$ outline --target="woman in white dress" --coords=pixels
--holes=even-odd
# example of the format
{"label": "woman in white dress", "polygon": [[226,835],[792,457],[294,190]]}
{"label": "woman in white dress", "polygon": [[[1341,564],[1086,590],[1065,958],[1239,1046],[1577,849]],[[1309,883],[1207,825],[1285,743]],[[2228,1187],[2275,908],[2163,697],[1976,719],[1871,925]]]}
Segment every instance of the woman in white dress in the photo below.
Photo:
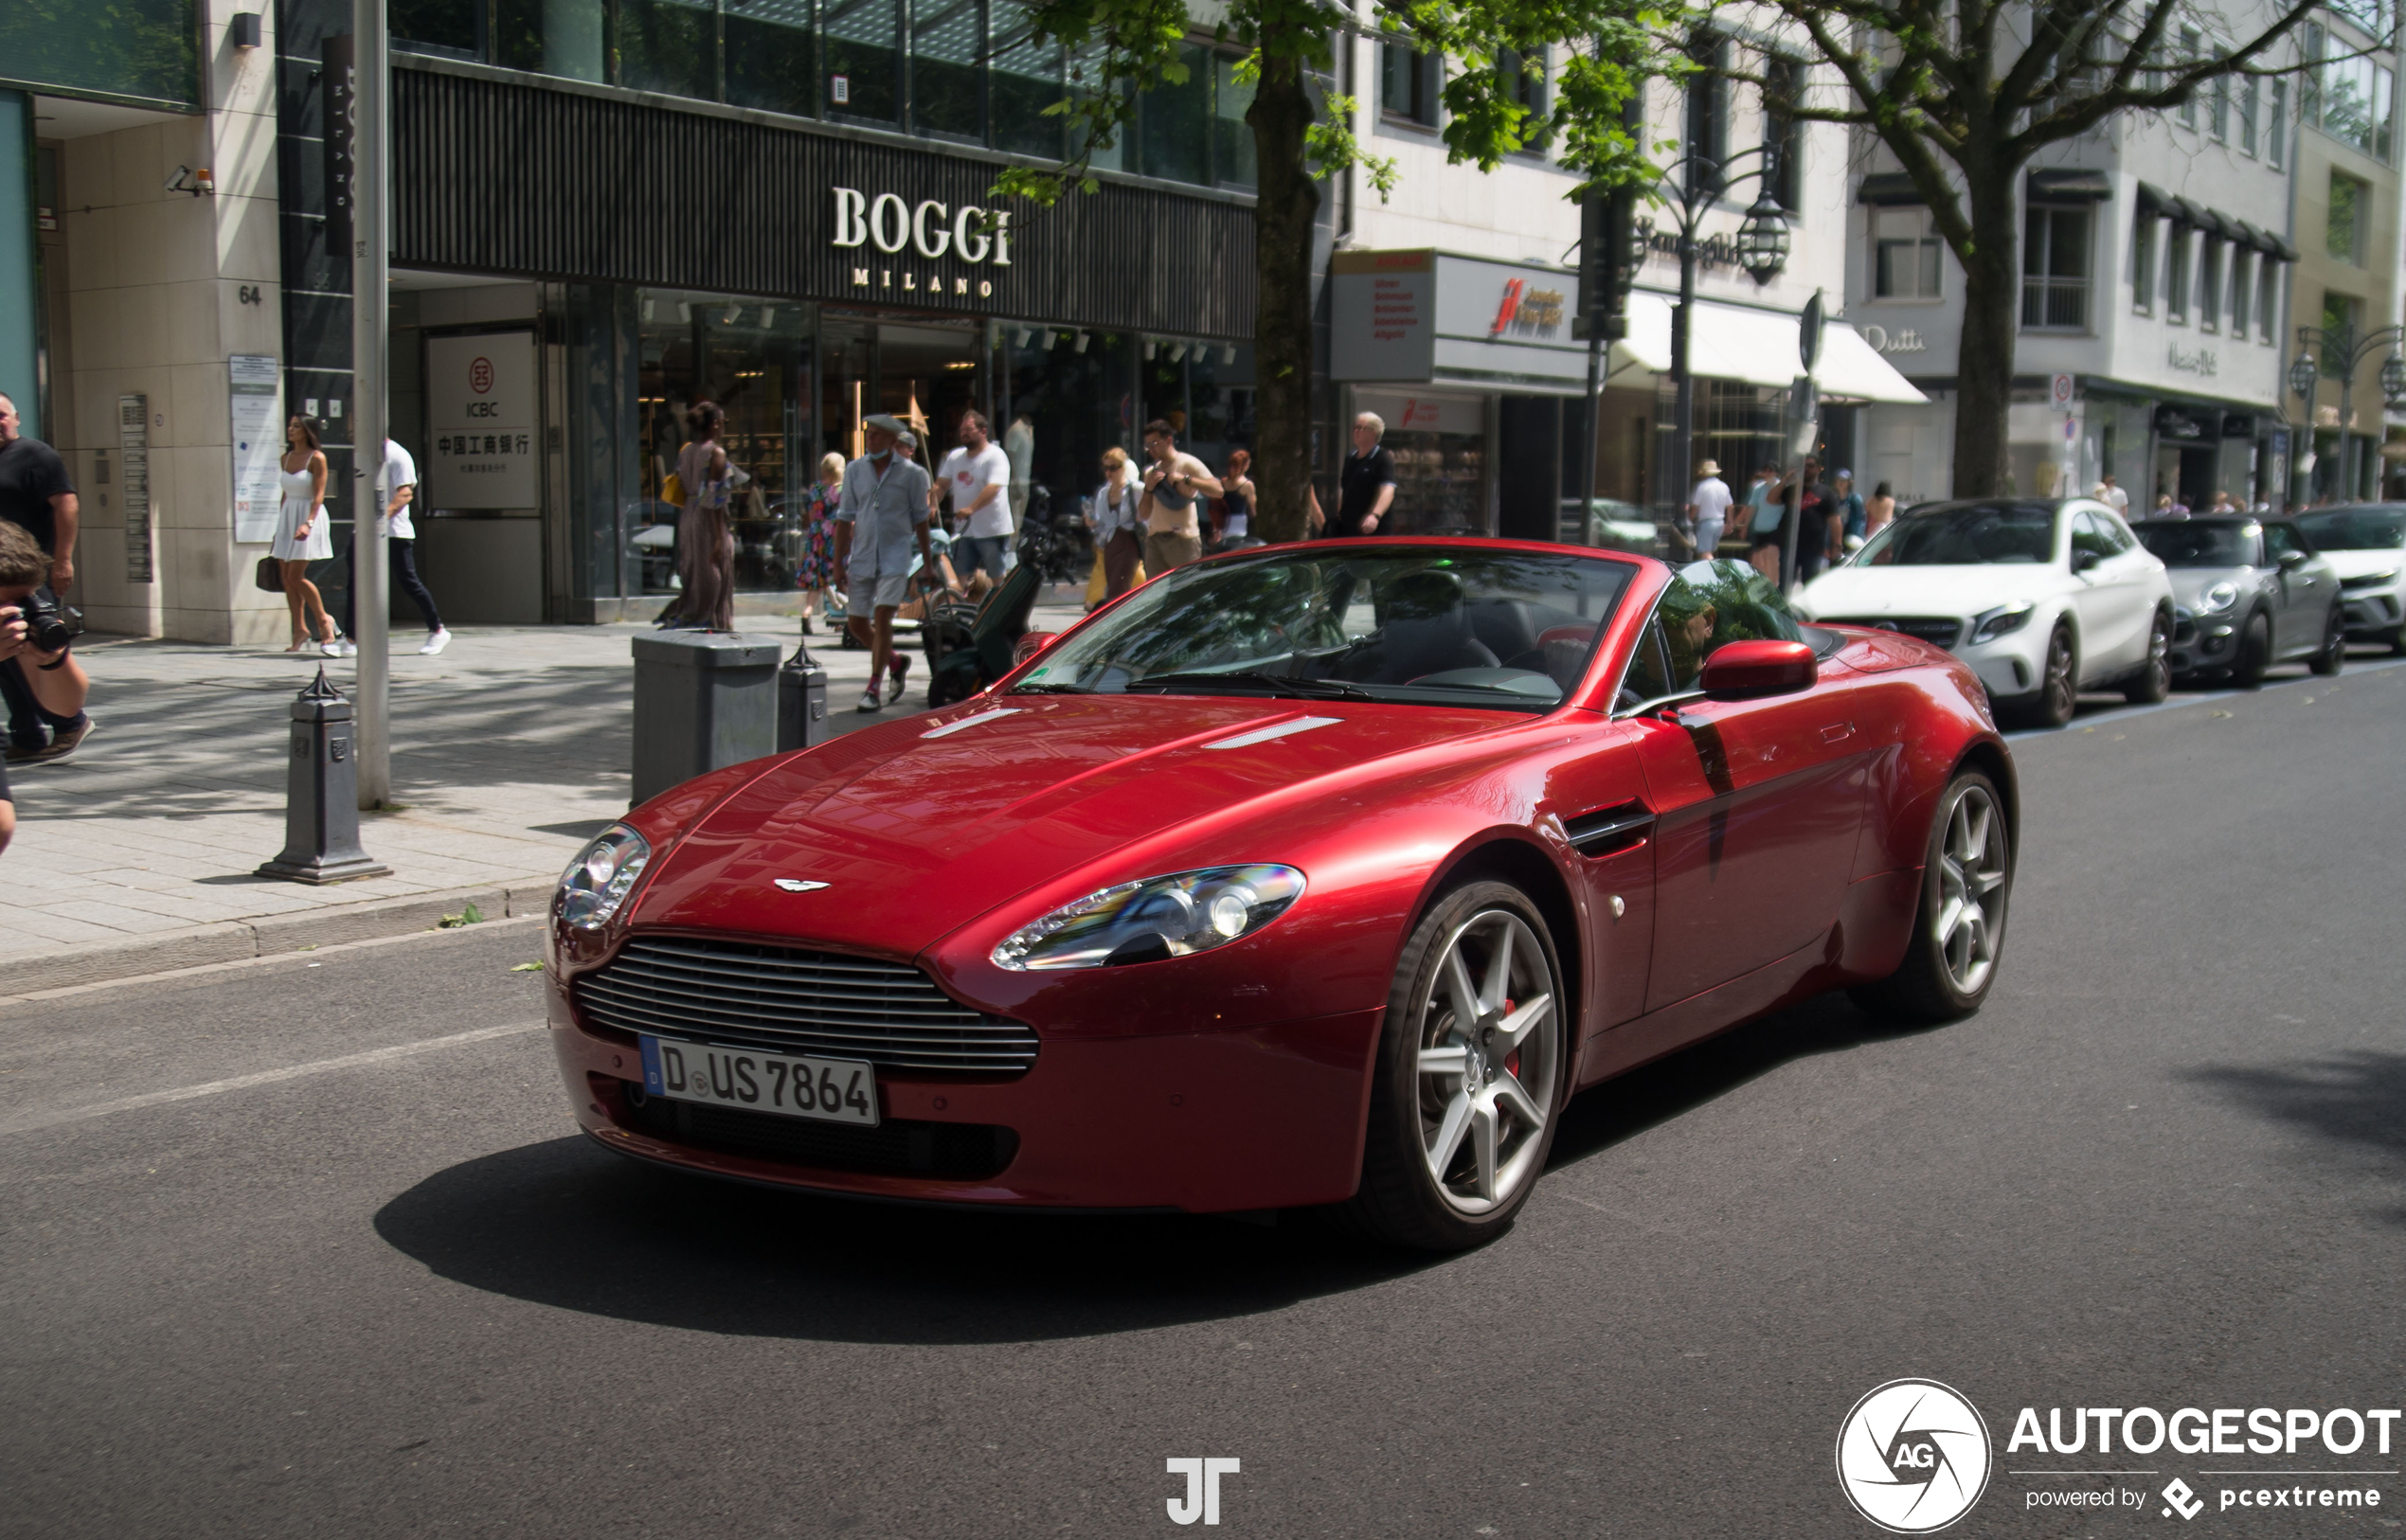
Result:
{"label": "woman in white dress", "polygon": [[292,624],[291,653],[311,647],[311,630],[315,629],[319,642],[332,643],[337,632],[318,592],[307,576],[308,563],[332,559],[331,534],[324,506],[329,468],[315,422],[307,416],[296,414],[287,422],[287,451],[280,460],[281,509],[271,553],[278,563]]}

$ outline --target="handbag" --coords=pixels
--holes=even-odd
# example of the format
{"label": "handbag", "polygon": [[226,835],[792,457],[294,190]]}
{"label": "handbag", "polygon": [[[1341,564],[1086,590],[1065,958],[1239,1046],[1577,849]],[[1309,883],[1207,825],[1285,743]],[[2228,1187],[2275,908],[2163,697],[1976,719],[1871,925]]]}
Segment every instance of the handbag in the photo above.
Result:
{"label": "handbag", "polygon": [[686,492],[680,477],[675,472],[671,471],[664,479],[661,492],[662,500],[682,508],[688,499]]}
{"label": "handbag", "polygon": [[284,590],[279,563],[271,555],[260,557],[255,571],[255,586],[261,592],[281,594]]}

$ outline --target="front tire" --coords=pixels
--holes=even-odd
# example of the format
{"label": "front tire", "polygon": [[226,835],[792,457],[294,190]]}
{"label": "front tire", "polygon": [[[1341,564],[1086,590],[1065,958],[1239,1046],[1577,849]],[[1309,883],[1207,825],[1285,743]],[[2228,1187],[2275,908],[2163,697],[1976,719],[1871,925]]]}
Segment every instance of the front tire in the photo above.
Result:
{"label": "front tire", "polygon": [[2167,699],[2171,687],[2169,657],[2171,636],[2171,620],[2159,611],[2151,625],[2147,661],[2139,673],[2125,685],[2123,692],[2128,702],[2135,705],[2157,705]]}
{"label": "front tire", "polygon": [[2069,627],[2060,624],[2051,634],[2037,692],[2018,703],[2014,715],[2027,727],[2062,728],[2072,721],[2077,705],[2077,655]]}
{"label": "front tire", "polygon": [[2260,687],[2271,661],[2271,633],[2268,619],[2259,612],[2250,617],[2243,631],[2237,656],[2231,672],[2232,685],[2243,689],[2253,689]]}
{"label": "front tire", "polygon": [[1503,882],[1473,882],[1444,896],[1416,928],[1398,960],[1375,1065],[1360,1188],[1338,1211],[1354,1227],[1378,1242],[1414,1249],[1450,1253],[1482,1245],[1506,1229],[1540,1176],[1570,1083],[1571,1012],[1552,939],[1539,911],[1520,890]]}
{"label": "front tire", "polygon": [[2315,675],[2329,676],[2340,674],[2344,665],[2346,643],[2343,616],[2335,606],[2327,618],[2325,637],[2323,646],[2309,660],[2309,668]]}
{"label": "front tire", "polygon": [[1884,979],[1849,991],[1856,1003],[1874,1014],[1921,1023],[1950,1022],[1977,1012],[1991,988],[2003,939],[2013,874],[2014,843],[1996,784],[1981,771],[1960,771],[1942,796],[1927,849],[1922,891],[1905,957],[1895,972]]}

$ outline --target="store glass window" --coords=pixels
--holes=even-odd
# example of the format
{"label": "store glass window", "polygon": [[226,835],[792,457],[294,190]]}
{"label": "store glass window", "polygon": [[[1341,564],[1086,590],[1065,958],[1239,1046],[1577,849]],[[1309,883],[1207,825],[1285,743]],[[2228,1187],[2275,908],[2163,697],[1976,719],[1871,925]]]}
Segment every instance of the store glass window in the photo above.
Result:
{"label": "store glass window", "polygon": [[687,0],[618,0],[619,83],[632,88],[707,99],[717,97],[718,21],[715,5]]}
{"label": "store glass window", "polygon": [[[1073,121],[1068,129],[1069,150],[1072,153],[1086,152],[1088,165],[1094,169],[1114,170],[1132,169],[1131,139],[1135,130],[1133,126],[1124,126],[1116,133],[1109,143],[1088,147],[1084,144],[1085,125]],[[1096,95],[1097,69],[1101,60],[1101,50],[1096,49],[1086,56],[1072,58],[1068,64],[1068,88],[1071,98],[1087,100]]]}
{"label": "store glass window", "polygon": [[901,102],[900,7],[897,0],[824,0],[823,17],[826,80],[825,100],[829,116],[890,125],[899,121]]}
{"label": "store glass window", "polygon": [[726,0],[725,16],[727,98],[733,104],[801,116],[816,116],[817,71],[813,0]]}
{"label": "store glass window", "polygon": [[1381,112],[1385,120],[1433,129],[1439,122],[1439,57],[1400,41],[1388,41],[1381,44]]}
{"label": "store glass window", "polygon": [[914,127],[920,133],[983,140],[982,63],[985,46],[984,0],[927,0],[912,9],[912,100]]}
{"label": "store glass window", "polygon": [[997,351],[1003,367],[995,399],[1005,450],[1013,461],[1015,504],[1024,518],[1032,506],[1055,517],[1078,514],[1102,483],[1101,457],[1105,449],[1117,446],[1134,457],[1141,454],[1134,407],[1139,345],[1132,333],[1055,330],[1005,324]]}
{"label": "store glass window", "polygon": [[2026,209],[2022,326],[2029,329],[2077,330],[2087,326],[2088,272],[2091,219],[2089,209],[2033,206]]}
{"label": "store glass window", "polygon": [[1178,48],[1177,62],[1189,71],[1184,82],[1163,81],[1142,95],[1140,112],[1140,170],[1147,175],[1189,183],[1207,183],[1211,181],[1212,95],[1214,79],[1213,57],[1209,49],[1189,44]]}
{"label": "store glass window", "polygon": [[2362,265],[2364,215],[2370,206],[2369,188],[2359,180],[2335,170],[2330,173],[2326,220],[2326,251],[2332,259],[2354,265]]}
{"label": "store glass window", "polygon": [[997,5],[994,10],[994,56],[989,77],[991,141],[997,150],[1054,158],[1062,152],[1064,134],[1061,118],[1045,111],[1064,98],[1060,47],[1052,43],[1036,43],[1024,6]]}
{"label": "store glass window", "polygon": [[2152,313],[2159,223],[2159,216],[2152,206],[2142,206],[2135,217],[2132,239],[2131,277],[2134,312],[2144,314]]}
{"label": "store glass window", "polygon": [[19,81],[168,102],[199,104],[198,14],[193,0],[126,0],[104,7],[65,4],[29,4],[15,0],[0,7],[0,72]]}
{"label": "store glass window", "polygon": [[1363,390],[1356,393],[1356,409],[1377,414],[1387,425],[1381,443],[1389,451],[1396,480],[1396,494],[1381,533],[1424,534],[1444,531],[1485,532],[1488,475],[1486,403],[1479,397]]}
{"label": "store glass window", "polygon": [[581,81],[601,81],[606,78],[606,0],[496,0],[494,14],[494,61],[508,67]]}
{"label": "store glass window", "polygon": [[1216,179],[1222,184],[1250,190],[1258,186],[1257,150],[1250,125],[1245,120],[1258,89],[1254,81],[1237,79],[1238,58],[1218,55],[1214,62],[1217,77],[1214,92],[1214,145]]}
{"label": "store glass window", "polygon": [[1940,242],[1925,207],[1874,209],[1874,297],[1883,299],[1934,299],[1940,297]]}
{"label": "store glass window", "polygon": [[802,304],[687,293],[644,290],[638,305],[639,365],[637,418],[641,447],[639,518],[633,528],[628,571],[639,575],[639,593],[677,592],[677,524],[682,510],[663,498],[664,483],[690,438],[685,413],[698,400],[715,401],[727,414],[722,442],[733,470],[728,513],[735,537],[737,588],[748,592],[791,591],[801,548],[803,504],[816,457],[811,309]]}
{"label": "store glass window", "polygon": [[481,60],[484,52],[483,8],[476,0],[392,0],[388,11],[387,29],[393,45],[413,51]]}

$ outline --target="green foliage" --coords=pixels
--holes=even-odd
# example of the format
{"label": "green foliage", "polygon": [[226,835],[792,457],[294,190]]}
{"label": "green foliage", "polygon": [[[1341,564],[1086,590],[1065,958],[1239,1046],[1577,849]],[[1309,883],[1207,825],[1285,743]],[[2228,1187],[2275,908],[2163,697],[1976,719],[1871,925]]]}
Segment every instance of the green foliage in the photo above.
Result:
{"label": "green foliage", "polygon": [[193,0],[0,0],[0,80],[196,105],[200,102],[197,15]]}

